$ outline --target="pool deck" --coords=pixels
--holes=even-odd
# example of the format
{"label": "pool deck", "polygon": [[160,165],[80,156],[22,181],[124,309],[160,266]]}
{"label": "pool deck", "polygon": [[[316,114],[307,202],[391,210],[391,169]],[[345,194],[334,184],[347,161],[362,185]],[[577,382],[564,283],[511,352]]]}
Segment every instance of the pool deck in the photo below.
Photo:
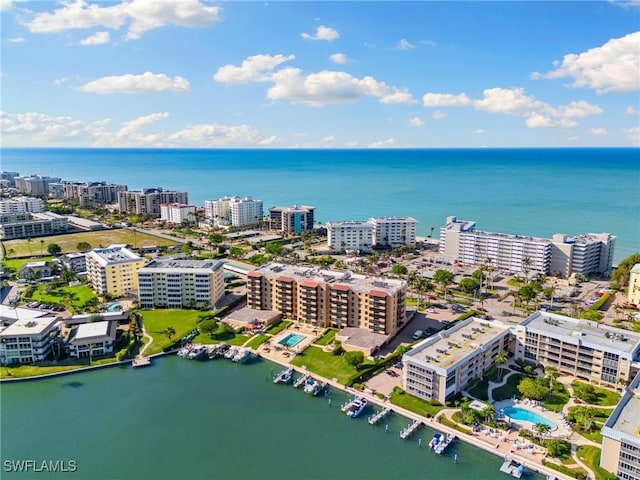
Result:
{"label": "pool deck", "polygon": [[[498,412],[507,407],[513,407],[528,410],[548,420],[557,426],[556,428],[551,430],[548,435],[550,437],[564,439],[568,438],[571,434],[572,430],[564,426],[565,421],[561,414],[545,409],[544,407],[536,406],[534,402],[513,400],[510,399],[494,403],[495,411]],[[511,423],[519,425],[520,427],[532,430],[534,425],[530,422],[521,420],[517,420],[509,417]]]}

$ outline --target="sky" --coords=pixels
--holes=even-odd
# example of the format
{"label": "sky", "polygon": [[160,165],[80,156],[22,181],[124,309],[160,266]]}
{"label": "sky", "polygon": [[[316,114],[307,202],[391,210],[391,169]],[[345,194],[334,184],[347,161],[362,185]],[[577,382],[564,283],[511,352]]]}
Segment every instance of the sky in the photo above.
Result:
{"label": "sky", "polygon": [[364,1],[312,2],[217,2],[205,0],[39,1],[0,0],[1,48],[0,78],[1,142],[2,147],[150,147],[273,148],[590,147],[640,146],[640,0],[528,2]]}

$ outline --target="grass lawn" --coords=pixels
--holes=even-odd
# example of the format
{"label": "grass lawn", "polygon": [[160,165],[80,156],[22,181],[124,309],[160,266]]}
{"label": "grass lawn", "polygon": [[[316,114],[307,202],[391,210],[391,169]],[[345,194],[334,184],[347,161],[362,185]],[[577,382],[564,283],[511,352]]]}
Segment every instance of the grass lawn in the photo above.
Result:
{"label": "grass lawn", "polygon": [[[620,396],[618,392],[596,386],[592,386],[595,392],[597,398],[594,403],[588,402],[594,405],[605,406],[614,406],[619,402]],[[590,384],[588,384],[583,382],[577,381],[573,381],[571,385],[575,388],[586,387]],[[587,400],[581,399],[585,401]]]}
{"label": "grass lawn", "polygon": [[561,411],[563,406],[569,401],[570,397],[569,393],[564,386],[560,382],[556,382],[550,394],[547,398],[542,400],[542,405],[546,408],[553,411],[557,412]]}
{"label": "grass lawn", "polygon": [[599,466],[600,461],[601,451],[598,447],[582,445],[584,446],[578,446],[577,453],[578,458],[591,468],[594,472],[596,476],[596,480],[613,480],[617,477],[612,473],[607,471]]}
{"label": "grass lawn", "polygon": [[[52,236],[38,237],[30,242],[26,239],[12,240],[4,242],[8,258],[15,257],[38,255],[41,251],[41,240],[44,241],[43,253],[46,253],[47,245],[54,243],[60,245],[63,253],[73,252],[77,251],[76,247],[79,242],[88,242],[94,249],[101,246],[105,247],[114,244],[129,244],[136,248],[145,245],[150,245],[165,246],[174,245],[179,242],[150,235],[137,230],[134,235],[134,231],[127,229],[108,229],[98,231],[64,234]],[[10,250],[14,251],[9,255]]]}
{"label": "grass lawn", "polygon": [[47,293],[49,284],[39,284],[30,298],[43,303],[47,303],[62,304],[74,313],[79,313],[85,311],[90,305],[98,300],[98,296],[94,293],[92,289],[85,285],[81,285],[70,287],[67,286],[54,288]]}
{"label": "grass lawn", "polygon": [[291,321],[285,320],[281,320],[280,322],[273,324],[269,326],[265,329],[265,333],[267,333],[271,335],[275,335],[279,333],[287,328],[293,324],[293,322]]}
{"label": "grass lawn", "polygon": [[[157,310],[145,310],[139,312],[142,316],[146,332],[153,337],[153,342],[149,348],[145,351],[146,356],[162,352],[164,348],[168,346],[184,336],[196,327],[199,319],[203,312],[196,310],[172,310],[161,309]],[[170,326],[175,329],[175,335],[170,339],[162,333]]]}
{"label": "grass lawn", "polygon": [[[88,358],[78,359],[66,358],[55,363],[51,361],[40,362],[36,365],[24,365],[3,367],[0,371],[0,378],[5,378],[30,377],[80,369],[90,366]],[[96,357],[92,359],[91,366],[113,363],[117,361],[114,355],[107,357]]]}
{"label": "grass lawn", "polygon": [[295,356],[291,364],[297,366],[306,366],[308,370],[321,376],[330,379],[336,378],[340,384],[345,385],[353,378],[358,375],[358,371],[352,366],[347,364],[341,355],[334,355],[329,352],[325,352],[319,347],[311,347],[308,348],[302,353]]}
{"label": "grass lawn", "polygon": [[10,270],[16,274],[18,273],[24,264],[34,261],[51,261],[52,257],[50,255],[45,257],[33,257],[22,259],[16,259],[10,260],[6,259],[1,262],[6,270]]}
{"label": "grass lawn", "polygon": [[486,378],[482,380],[479,380],[471,387],[464,389],[475,398],[487,401],[488,399],[488,379]]}
{"label": "grass lawn", "polygon": [[508,378],[506,383],[503,386],[493,389],[492,393],[493,399],[497,401],[511,398],[515,395],[519,397],[520,395],[517,389],[517,386],[524,377],[525,379],[525,375],[517,373],[514,373]]}
{"label": "grass lawn", "polygon": [[587,478],[587,471],[580,467],[574,468],[570,468],[563,465],[560,465],[554,462],[548,461],[543,460],[543,465],[548,467],[559,472],[574,478],[583,478],[581,479]]}
{"label": "grass lawn", "polygon": [[427,401],[405,392],[398,389],[394,389],[391,394],[390,399],[391,403],[414,413],[428,417],[432,417],[445,407],[442,406],[436,406],[432,405]]}
{"label": "grass lawn", "polygon": [[259,334],[253,337],[245,346],[253,349],[257,349],[261,344],[269,340],[270,337],[266,336],[268,335]]}
{"label": "grass lawn", "polygon": [[325,346],[332,342],[334,339],[337,332],[337,330],[333,329],[327,329],[323,334],[315,343],[318,345]]}

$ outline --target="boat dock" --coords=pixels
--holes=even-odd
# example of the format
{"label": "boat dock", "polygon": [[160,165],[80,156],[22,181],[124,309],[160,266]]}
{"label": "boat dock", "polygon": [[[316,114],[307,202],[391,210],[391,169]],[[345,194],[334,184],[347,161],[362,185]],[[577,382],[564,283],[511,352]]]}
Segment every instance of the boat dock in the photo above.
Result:
{"label": "boat dock", "polygon": [[456,436],[452,434],[448,434],[446,435],[442,435],[441,439],[440,440],[433,448],[436,454],[442,454],[445,450],[453,441],[456,437]]}
{"label": "boat dock", "polygon": [[151,364],[151,360],[149,357],[145,356],[138,356],[134,358],[132,362],[132,366],[133,368],[149,366]]}
{"label": "boat dock", "polygon": [[512,477],[520,479],[522,477],[524,470],[524,465],[515,461],[510,456],[506,456],[504,461],[501,467],[500,466],[500,471],[507,474],[512,476]]}
{"label": "boat dock", "polygon": [[293,388],[297,388],[304,384],[310,377],[310,375],[309,374],[305,374],[297,378],[293,384]]}
{"label": "boat dock", "polygon": [[352,404],[356,401],[357,397],[354,397],[354,398],[345,403],[341,405],[341,410],[342,412],[346,412]]}
{"label": "boat dock", "polygon": [[379,421],[385,417],[392,411],[391,408],[388,407],[378,412],[374,415],[369,417],[368,420],[369,424],[374,425],[378,423]]}
{"label": "boat dock", "polygon": [[417,420],[414,421],[414,422],[407,427],[401,430],[400,435],[401,439],[407,439],[422,423],[421,421]]}

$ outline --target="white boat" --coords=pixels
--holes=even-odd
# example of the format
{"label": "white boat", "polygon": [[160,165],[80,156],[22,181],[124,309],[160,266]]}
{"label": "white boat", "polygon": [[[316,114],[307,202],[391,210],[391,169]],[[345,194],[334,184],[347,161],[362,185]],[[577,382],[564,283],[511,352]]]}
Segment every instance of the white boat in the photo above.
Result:
{"label": "white boat", "polygon": [[240,348],[232,359],[233,362],[240,363],[245,363],[249,358],[251,354],[251,353],[250,349],[246,348]]}
{"label": "white boat", "polygon": [[355,418],[360,415],[368,403],[367,399],[363,397],[359,397],[354,400],[346,410],[346,415],[352,418]]}
{"label": "white boat", "polygon": [[225,352],[224,357],[226,359],[233,359],[234,356],[238,353],[239,347],[235,346],[232,346]]}
{"label": "white boat", "polygon": [[293,368],[287,368],[281,372],[274,378],[273,382],[276,383],[283,383],[287,384],[292,382],[293,378]]}
{"label": "white boat", "polygon": [[182,357],[186,357],[188,354],[190,350],[190,346],[191,345],[180,348],[177,352],[177,356]]}
{"label": "white boat", "polygon": [[191,349],[187,355],[187,358],[191,360],[198,359],[202,358],[207,352],[207,350],[206,346],[202,345],[196,345]]}
{"label": "white boat", "polygon": [[512,457],[506,456],[502,466],[500,467],[500,471],[508,474],[515,478],[521,478],[524,472],[524,464],[518,462],[511,458]]}
{"label": "white boat", "polygon": [[305,382],[303,389],[304,393],[310,394],[316,396],[320,394],[326,388],[326,383],[321,383],[316,380],[309,378]]}

